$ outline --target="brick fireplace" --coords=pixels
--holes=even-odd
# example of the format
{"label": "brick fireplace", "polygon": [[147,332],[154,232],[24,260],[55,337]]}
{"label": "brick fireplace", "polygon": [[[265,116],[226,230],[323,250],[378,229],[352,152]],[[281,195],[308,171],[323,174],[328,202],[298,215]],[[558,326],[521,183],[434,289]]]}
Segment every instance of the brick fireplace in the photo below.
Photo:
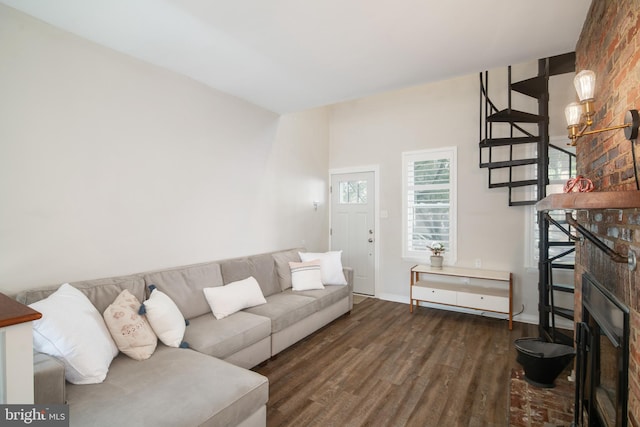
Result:
{"label": "brick fireplace", "polygon": [[[593,128],[597,129],[622,123],[626,111],[630,109],[640,109],[640,5],[638,0],[593,0],[576,47],[576,70],[590,69],[596,73],[596,114]],[[580,283],[583,273],[588,272],[630,309],[630,340],[628,414],[628,426],[640,427],[640,267],[630,272],[626,264],[615,263],[588,241],[577,246],[576,267],[576,284]],[[633,159],[630,141],[626,140],[622,131],[614,131],[581,138],[577,143],[578,173],[592,180],[596,191],[615,191],[636,190],[633,162],[640,162],[640,158]],[[626,255],[630,249],[640,256],[640,209],[624,209],[620,210],[600,210],[578,211],[577,221],[619,253]],[[582,318],[581,307],[582,295],[580,286],[576,286],[575,303],[576,321]]]}

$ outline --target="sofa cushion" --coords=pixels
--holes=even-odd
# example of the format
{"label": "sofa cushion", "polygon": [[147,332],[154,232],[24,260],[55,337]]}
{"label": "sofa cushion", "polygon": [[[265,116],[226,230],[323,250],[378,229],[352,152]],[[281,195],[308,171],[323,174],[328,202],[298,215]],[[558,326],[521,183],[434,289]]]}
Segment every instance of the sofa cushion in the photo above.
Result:
{"label": "sofa cushion", "polygon": [[203,264],[147,273],[143,275],[147,286],[154,284],[160,290],[166,294],[174,301],[186,319],[190,319],[210,312],[210,308],[201,290],[207,287],[223,286],[223,284],[220,266],[218,263],[207,263]]}
{"label": "sofa cushion", "polygon": [[[134,275],[126,276],[73,282],[69,283],[74,287],[84,293],[100,313],[103,313],[106,308],[111,304],[124,289],[128,290],[140,301],[145,300],[145,287],[144,280],[139,276]],[[59,285],[20,292],[16,297],[19,302],[28,305],[45,298],[50,295],[58,289]]]}
{"label": "sofa cushion", "polygon": [[65,368],[62,361],[52,356],[43,353],[35,352],[33,357],[34,375],[34,404],[64,404],[66,400],[66,393]]}
{"label": "sofa cushion", "polygon": [[137,360],[144,360],[149,358],[153,353],[157,345],[157,337],[146,318],[138,313],[141,305],[140,301],[127,290],[125,288],[111,305],[104,311],[103,316],[106,325],[111,335],[119,350],[130,357]]}
{"label": "sofa cushion", "polygon": [[292,249],[286,251],[276,252],[272,254],[276,265],[276,270],[282,292],[283,291],[292,287],[291,271],[290,269],[289,262],[300,262],[299,251],[303,251],[303,249]]}
{"label": "sofa cushion", "polygon": [[325,285],[323,289],[300,291],[287,290],[286,293],[311,297],[316,299],[319,304],[319,310],[325,309],[342,299],[349,297],[350,293],[349,287],[341,285]]}
{"label": "sofa cushion", "polygon": [[275,294],[267,297],[267,304],[262,305],[246,309],[245,311],[254,314],[270,318],[272,333],[280,331],[305,318],[319,310],[320,305],[318,300],[314,298],[297,294],[289,292]]}
{"label": "sofa cushion", "polygon": [[75,384],[92,384],[102,382],[107,374],[111,361],[117,355],[118,350],[107,328],[101,315],[84,294],[69,284],[62,284],[59,289],[46,298],[31,304],[30,307],[42,313],[42,318],[33,321],[33,350],[54,356],[62,360],[65,366],[65,376],[68,381]]}
{"label": "sofa cushion", "polygon": [[171,348],[160,344],[152,357],[142,362],[120,355],[113,361],[109,375],[103,383],[88,388],[69,384],[67,391],[71,426],[172,426],[227,426],[236,425],[263,407],[268,399],[268,380],[264,376],[192,350]]}
{"label": "sofa cushion", "polygon": [[252,276],[257,280],[262,292],[265,297],[277,293],[281,291],[276,272],[274,259],[271,254],[263,254],[249,257],[233,259],[220,262],[223,280],[225,284],[242,280]]}
{"label": "sofa cushion", "polygon": [[185,334],[185,339],[191,348],[199,352],[223,359],[269,336],[271,332],[271,322],[269,318],[241,311],[219,320],[210,313],[191,319]]}

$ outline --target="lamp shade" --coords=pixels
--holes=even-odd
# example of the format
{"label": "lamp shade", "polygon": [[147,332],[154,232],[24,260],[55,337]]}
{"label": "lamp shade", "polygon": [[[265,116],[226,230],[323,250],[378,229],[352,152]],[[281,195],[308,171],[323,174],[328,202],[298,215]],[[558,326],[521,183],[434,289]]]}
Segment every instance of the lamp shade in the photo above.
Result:
{"label": "lamp shade", "polygon": [[574,79],[574,85],[576,89],[580,101],[590,100],[594,98],[595,92],[595,81],[596,77],[594,72],[589,70],[583,70],[576,75]]}
{"label": "lamp shade", "polygon": [[581,104],[577,102],[574,102],[566,106],[565,110],[565,114],[568,126],[574,126],[579,125],[582,113],[582,108]]}

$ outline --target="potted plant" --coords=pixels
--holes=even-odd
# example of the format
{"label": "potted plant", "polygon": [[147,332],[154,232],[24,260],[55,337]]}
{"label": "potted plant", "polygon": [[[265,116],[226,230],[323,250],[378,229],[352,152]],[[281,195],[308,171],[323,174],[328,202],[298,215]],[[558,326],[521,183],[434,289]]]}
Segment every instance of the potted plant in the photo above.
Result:
{"label": "potted plant", "polygon": [[431,246],[427,247],[431,250],[432,254],[430,258],[430,263],[432,268],[437,269],[442,269],[443,259],[442,255],[445,251],[445,248],[443,244],[439,242],[434,242]]}

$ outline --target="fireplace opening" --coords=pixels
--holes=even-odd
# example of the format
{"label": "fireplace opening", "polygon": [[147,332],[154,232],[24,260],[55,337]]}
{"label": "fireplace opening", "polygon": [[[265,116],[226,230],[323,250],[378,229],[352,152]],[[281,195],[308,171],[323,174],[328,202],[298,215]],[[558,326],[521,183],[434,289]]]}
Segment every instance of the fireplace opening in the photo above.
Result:
{"label": "fireplace opening", "polygon": [[600,361],[599,368],[600,372],[599,377],[599,383],[596,387],[595,398],[597,410],[604,420],[604,424],[612,427],[616,425],[616,391],[620,386],[619,382],[620,380],[618,361],[618,350],[611,342],[606,335],[601,334],[599,338],[600,340],[599,347]]}
{"label": "fireplace opening", "polygon": [[578,375],[576,391],[576,425],[594,427],[610,427],[627,426],[628,371],[629,361],[629,309],[588,273],[584,273],[582,280],[582,321],[578,326],[577,340],[578,354],[576,367]]}

